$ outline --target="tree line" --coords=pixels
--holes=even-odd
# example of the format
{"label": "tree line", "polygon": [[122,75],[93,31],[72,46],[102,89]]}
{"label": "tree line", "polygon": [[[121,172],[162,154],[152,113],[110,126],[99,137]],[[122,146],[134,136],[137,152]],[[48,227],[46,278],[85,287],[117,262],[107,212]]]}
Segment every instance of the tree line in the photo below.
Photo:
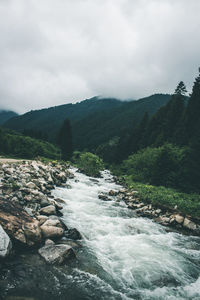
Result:
{"label": "tree line", "polygon": [[181,81],[177,87],[169,102],[158,110],[150,119],[146,112],[143,118],[139,124],[130,131],[125,132],[119,139],[119,142],[115,146],[111,156],[109,151],[100,153],[108,163],[113,164],[120,165],[121,173],[132,172],[134,178],[151,184],[169,186],[175,187],[190,192],[200,192],[200,98],[200,69],[199,74],[195,80],[191,95],[186,97],[186,89],[185,84]]}

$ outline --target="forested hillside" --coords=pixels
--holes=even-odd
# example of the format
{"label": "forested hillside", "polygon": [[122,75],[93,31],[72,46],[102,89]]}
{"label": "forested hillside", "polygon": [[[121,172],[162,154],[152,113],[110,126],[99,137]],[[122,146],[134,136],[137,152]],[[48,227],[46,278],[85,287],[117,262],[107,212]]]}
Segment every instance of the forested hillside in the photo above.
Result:
{"label": "forested hillside", "polygon": [[157,110],[168,102],[171,96],[169,95],[158,94],[135,101],[123,102],[116,99],[105,98],[101,99],[97,97],[74,104],[70,104],[29,112],[21,116],[12,119],[5,123],[5,127],[19,131],[33,137],[47,139],[50,141],[55,142],[59,129],[66,118],[69,118],[72,128],[74,148],[80,150],[86,149],[94,152],[99,145],[108,141],[116,136],[119,137],[122,131],[127,128],[131,127],[139,122],[143,116],[144,112],[147,111],[151,117]]}
{"label": "forested hillside", "polygon": [[36,138],[39,133],[47,138],[51,141],[55,142],[58,131],[65,119],[68,118],[72,124],[79,120],[84,118],[89,115],[96,112],[114,107],[121,105],[121,102],[116,99],[99,99],[98,97],[94,97],[94,98],[87,100],[74,104],[67,104],[48,108],[39,110],[31,111],[6,122],[4,125],[7,128],[13,129],[18,131],[23,132],[29,133],[31,130],[31,135],[34,135],[34,132],[36,132]]}
{"label": "forested hillside", "polygon": [[126,134],[122,136],[113,151],[111,157],[109,149],[101,146],[98,153],[105,158],[108,162],[118,164],[122,162],[121,166],[117,168],[120,174],[130,175],[133,180],[155,185],[160,185],[177,188],[189,192],[200,192],[200,97],[200,73],[195,80],[192,92],[188,101],[185,96],[186,92],[186,88],[183,82],[180,82],[170,100],[167,104],[158,110],[151,118],[145,114],[141,122]]}
{"label": "forested hillside", "polygon": [[5,122],[13,117],[17,116],[18,114],[12,111],[2,110],[0,110],[0,125],[4,124]]}
{"label": "forested hillside", "polygon": [[4,155],[9,156],[23,158],[33,159],[39,156],[53,159],[57,159],[60,158],[60,151],[58,148],[51,144],[37,139],[34,139],[30,137],[24,136],[16,132],[10,130],[4,129],[0,127],[0,155]]}
{"label": "forested hillside", "polygon": [[109,142],[109,140],[120,136],[123,132],[123,131],[136,125],[142,118],[145,112],[148,112],[150,116],[154,114],[157,110],[168,102],[170,98],[170,95],[156,94],[149,97],[144,98],[136,101],[125,102],[120,106],[113,108],[107,109],[97,113],[89,115],[88,117],[77,122],[73,126],[73,134],[75,147],[81,150],[87,149],[91,151],[95,151],[98,147],[100,145],[106,142]]}

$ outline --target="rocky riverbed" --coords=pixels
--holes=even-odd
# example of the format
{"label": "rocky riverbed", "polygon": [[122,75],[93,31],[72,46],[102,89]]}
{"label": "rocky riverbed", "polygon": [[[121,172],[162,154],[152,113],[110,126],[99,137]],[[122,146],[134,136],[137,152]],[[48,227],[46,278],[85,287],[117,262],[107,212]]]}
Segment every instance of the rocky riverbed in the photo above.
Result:
{"label": "rocky riverbed", "polygon": [[67,164],[55,164],[51,163],[45,164],[39,161],[24,161],[15,163],[1,163],[0,166],[0,246],[0,256],[1,260],[15,253],[20,249],[39,249],[38,252],[43,259],[48,263],[55,264],[61,264],[66,260],[75,256],[73,249],[68,243],[62,244],[62,240],[66,235],[69,240],[73,235],[73,239],[81,239],[80,235],[76,229],[68,229],[61,219],[62,215],[63,202],[61,199],[53,197],[51,193],[55,186],[61,186],[65,187],[68,179],[74,176],[68,169]]}
{"label": "rocky riverbed", "polygon": [[[137,191],[129,190],[113,183],[113,177],[105,173],[102,179],[89,178],[79,173],[74,179],[74,169],[69,169],[68,164],[50,163],[42,163],[41,161],[7,162],[3,161],[0,165],[0,265],[1,269],[0,276],[0,299],[20,299],[11,297],[20,296],[27,297],[35,295],[36,299],[65,299],[66,291],[70,299],[91,299],[85,290],[80,292],[80,281],[87,282],[87,274],[79,272],[86,269],[92,272],[102,272],[97,263],[90,265],[93,260],[87,243],[80,233],[82,225],[87,227],[94,219],[90,217],[95,211],[92,207],[97,204],[96,209],[103,209],[102,213],[111,206],[110,211],[106,212],[112,215],[119,209],[121,214],[126,216],[117,219],[122,227],[127,217],[140,220],[146,220],[140,217],[149,218],[164,226],[166,232],[176,231],[190,235],[199,235],[200,230],[199,221],[187,215],[183,215],[175,208],[171,209],[164,207],[154,206],[150,203],[144,203],[139,197]],[[74,204],[76,208],[74,213],[82,214],[80,220],[71,216]],[[130,239],[130,243],[144,229],[138,228]],[[96,231],[102,233],[104,229],[97,226],[89,243],[91,244]],[[107,226],[113,227],[116,222],[111,218]],[[73,221],[70,225],[67,221],[68,215]],[[153,226],[151,222],[141,221],[143,225],[147,222],[149,226]],[[124,235],[127,229],[133,230],[131,225],[124,229]],[[81,206],[82,202],[88,205],[85,209]],[[59,190],[64,195],[59,197]],[[85,218],[91,221],[84,223]],[[75,198],[82,198],[80,202]],[[76,188],[77,184],[81,188]],[[57,192],[52,192],[56,188]],[[104,191],[106,184],[108,185]],[[73,199],[69,198],[73,195]],[[96,226],[96,222],[92,226]],[[96,193],[98,189],[97,198]]]}
{"label": "rocky riverbed", "polygon": [[176,207],[172,208],[166,207],[162,205],[154,205],[149,201],[148,203],[141,200],[138,195],[138,191],[131,190],[127,189],[117,190],[119,191],[110,190],[108,194],[100,194],[99,199],[106,201],[111,201],[115,197],[119,201],[124,201],[129,209],[134,210],[138,217],[144,217],[152,219],[156,222],[166,227],[177,230],[185,234],[200,235],[200,220],[189,215],[185,215],[180,212]]}

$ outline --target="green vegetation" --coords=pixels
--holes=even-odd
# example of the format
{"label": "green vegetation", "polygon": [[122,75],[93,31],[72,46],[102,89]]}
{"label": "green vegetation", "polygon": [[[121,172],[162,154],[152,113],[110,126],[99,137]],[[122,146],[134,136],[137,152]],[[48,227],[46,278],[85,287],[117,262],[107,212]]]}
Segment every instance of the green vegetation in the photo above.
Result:
{"label": "green vegetation", "polygon": [[[115,174],[119,176],[124,176],[138,187],[143,198],[151,196],[151,200],[164,203],[171,206],[176,205],[184,212],[199,214],[199,207],[200,177],[200,78],[200,72],[194,83],[191,95],[186,97],[187,90],[184,82],[180,82],[172,96],[160,94],[154,95],[137,101],[123,102],[113,99],[104,99],[94,98],[75,104],[69,104],[31,112],[11,119],[4,126],[15,129],[41,139],[48,135],[48,139],[59,144],[63,160],[70,159],[72,152],[72,133],[74,148],[83,152],[85,153],[74,153],[73,158],[78,167],[90,176],[98,176],[103,167],[103,159],[108,167],[112,167]],[[15,133],[6,133],[1,136],[3,131],[0,131],[0,152],[28,158],[40,155],[55,159],[59,158],[59,150],[53,145],[25,137]]]}
{"label": "green vegetation", "polygon": [[[199,193],[200,189],[200,116],[200,73],[194,82],[193,91],[188,100],[185,96],[186,88],[183,82],[179,83],[169,102],[158,110],[150,119],[146,113],[141,122],[137,126],[133,128],[131,133],[127,134],[120,138],[111,162],[118,165],[118,174],[130,174],[134,180],[155,185],[175,188],[184,192]],[[110,155],[107,157],[110,159]],[[119,164],[121,161],[121,167]]]}
{"label": "green vegetation", "polygon": [[4,123],[13,117],[17,116],[17,113],[16,113],[12,111],[0,110],[0,125],[4,124]]}
{"label": "green vegetation", "polygon": [[158,185],[162,185],[170,187],[181,187],[182,183],[182,178],[184,171],[184,165],[186,158],[186,152],[185,148],[181,148],[170,144],[166,144],[160,147],[154,148],[148,147],[135,153],[130,156],[121,164],[120,169],[121,174],[131,175],[133,180],[149,184]]}
{"label": "green vegetation", "polygon": [[161,186],[154,186],[136,182],[133,181],[132,176],[123,176],[123,180],[128,186],[131,189],[138,191],[139,198],[145,202],[150,203],[157,205],[161,207],[162,206],[166,208],[173,209],[177,207],[177,210],[184,214],[188,214],[194,217],[200,218],[200,195],[196,194],[190,194],[178,192],[174,189]]}
{"label": "green vegetation", "polygon": [[95,97],[75,104],[68,104],[35,111],[31,111],[23,115],[13,118],[4,124],[5,127],[21,132],[32,137],[48,137],[49,142],[56,142],[57,134],[65,119],[68,118],[71,124],[73,137],[73,144],[75,149],[81,151],[88,151],[95,152],[99,145],[106,143],[115,136],[119,137],[122,133],[124,129],[129,130],[141,120],[145,111],[151,116],[161,107],[169,101],[170,95],[157,94],[152,96],[135,101],[123,102],[116,99],[102,98]]}
{"label": "green vegetation", "polygon": [[60,150],[56,147],[50,143],[38,140],[28,137],[26,137],[17,133],[13,131],[10,131],[0,128],[0,154],[7,155],[15,157],[31,159],[35,158],[39,156],[42,156],[53,159],[56,159],[60,157]]}
{"label": "green vegetation", "polygon": [[90,176],[96,177],[100,176],[100,170],[101,172],[104,168],[104,165],[102,159],[98,157],[98,156],[94,154],[89,152],[81,153],[75,152],[73,158],[74,161],[77,167],[87,175]]}
{"label": "green vegetation", "polygon": [[73,152],[72,139],[72,135],[70,122],[67,118],[63,123],[58,133],[57,140],[58,145],[60,146],[62,158],[64,160],[70,160],[70,159],[72,156]]}

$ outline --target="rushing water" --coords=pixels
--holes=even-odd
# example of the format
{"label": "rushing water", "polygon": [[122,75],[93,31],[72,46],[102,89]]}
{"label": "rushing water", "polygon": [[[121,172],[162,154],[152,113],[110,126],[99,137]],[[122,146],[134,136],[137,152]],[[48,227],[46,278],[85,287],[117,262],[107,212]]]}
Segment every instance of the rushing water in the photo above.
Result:
{"label": "rushing water", "polygon": [[103,178],[95,180],[83,174],[76,172],[75,177],[67,182],[72,186],[68,189],[64,188],[57,188],[53,194],[65,200],[66,204],[63,211],[64,215],[63,219],[67,226],[77,228],[83,236],[82,247],[77,254],[79,262],[72,275],[66,275],[66,281],[71,281],[71,288],[79,289],[79,293],[80,299],[171,299],[200,299],[200,238],[182,235],[173,232],[167,233],[164,228],[148,219],[136,216],[132,210],[127,209],[126,205],[121,200],[119,203],[115,197],[109,202],[98,199],[98,194],[104,192],[111,190],[117,190],[121,188],[112,181],[112,177],[109,172],[103,171]]}

